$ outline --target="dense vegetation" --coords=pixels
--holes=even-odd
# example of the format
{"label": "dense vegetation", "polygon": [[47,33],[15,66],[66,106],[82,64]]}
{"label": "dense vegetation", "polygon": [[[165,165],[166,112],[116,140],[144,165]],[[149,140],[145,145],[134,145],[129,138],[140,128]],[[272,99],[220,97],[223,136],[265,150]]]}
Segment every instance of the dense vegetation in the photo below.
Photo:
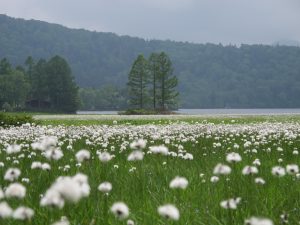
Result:
{"label": "dense vegetation", "polygon": [[23,114],[11,114],[0,112],[0,128],[3,127],[16,126],[20,126],[23,124],[30,123],[38,123],[38,121],[35,121],[32,117],[31,115]]}
{"label": "dense vegetation", "polygon": [[[0,191],[2,195],[0,206],[1,224],[10,225],[48,224],[55,225],[61,224],[108,225],[181,225],[185,224],[198,225],[260,225],[299,224],[300,185],[299,180],[299,150],[300,132],[298,123],[276,123],[237,124],[234,120],[228,124],[199,123],[195,122],[185,123],[177,121],[162,123],[157,120],[156,124],[140,125],[130,125],[119,117],[119,121],[113,125],[73,126],[25,126],[0,129],[0,146],[1,184]],[[167,204],[172,204],[168,211],[160,209]],[[116,202],[123,202],[122,207],[114,207]]]}
{"label": "dense vegetation", "polygon": [[152,53],[149,58],[150,59],[145,59],[143,55],[139,55],[132,65],[130,72],[128,76],[128,86],[129,102],[132,109],[150,109],[156,111],[166,111],[171,108],[175,108],[177,105],[177,101],[178,93],[176,89],[178,82],[177,77],[172,75],[173,72],[172,63],[169,57],[166,53],[162,52],[160,53]]}
{"label": "dense vegetation", "polygon": [[[6,57],[15,65],[21,64],[26,56],[31,55],[35,58],[49,58],[57,54],[63,56],[70,64],[77,82],[80,87],[89,89],[80,92],[95,95],[103,91],[104,87],[110,86],[114,89],[125,88],[129,71],[132,63],[139,54],[144,54],[146,58],[153,52],[165,51],[170,57],[174,67],[174,75],[178,76],[181,107],[190,108],[239,107],[300,107],[300,51],[299,47],[253,45],[229,46],[210,44],[196,44],[168,41],[146,40],[124,36],[118,36],[111,33],[91,32],[84,30],[69,29],[62,26],[38,21],[15,19],[1,15],[0,20],[0,58]],[[98,98],[88,103],[84,102],[83,106],[89,105],[86,109],[110,108],[108,103],[110,100]],[[115,96],[123,96],[121,90],[112,95],[110,93],[107,98],[117,99],[121,101],[115,108],[122,108],[126,103],[125,98],[119,98]]]}
{"label": "dense vegetation", "polygon": [[67,62],[63,58],[56,56],[47,61],[41,58],[36,64],[32,58],[33,57],[28,57],[25,63],[26,67],[18,66],[14,69],[6,58],[4,58],[0,61],[0,109],[7,111],[13,111],[27,109],[31,110],[63,112],[75,112],[79,106],[78,89],[71,74],[71,70]]}

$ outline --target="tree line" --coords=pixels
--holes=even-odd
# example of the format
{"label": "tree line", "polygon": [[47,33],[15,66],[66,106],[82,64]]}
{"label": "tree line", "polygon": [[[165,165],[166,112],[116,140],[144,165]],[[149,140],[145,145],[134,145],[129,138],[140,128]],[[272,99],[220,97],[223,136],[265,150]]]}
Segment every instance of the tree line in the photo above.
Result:
{"label": "tree line", "polygon": [[18,66],[14,68],[8,60],[7,58],[3,58],[0,62],[0,106],[4,111],[21,110],[25,110],[23,109],[42,111],[67,112],[74,112],[78,109],[79,105],[78,88],[75,82],[70,68],[66,60],[59,56],[55,56],[48,60],[40,59],[36,62],[34,60],[30,55],[26,60],[24,66]]}
{"label": "tree line", "polygon": [[180,94],[180,108],[249,108],[300,107],[300,47],[295,47],[272,45],[251,45],[243,44],[239,46],[216,44],[199,44],[183,42],[148,40],[126,36],[119,36],[111,33],[91,32],[84,30],[76,30],[39,21],[15,19],[5,16],[0,16],[0,58],[7,57],[13,65],[23,64],[24,59],[28,56],[28,51],[35,58],[49,58],[55,55],[62,55],[67,60],[71,67],[77,83],[81,89],[81,93],[92,96],[99,96],[99,93],[105,92],[108,86],[113,87],[104,98],[94,97],[87,103],[83,102],[81,109],[92,108],[96,110],[107,109],[111,107],[113,101],[118,102],[118,108],[128,104],[127,98],[123,98],[123,90],[127,88],[128,76],[132,63],[136,58],[138,54],[143,54],[147,59],[152,52],[166,52],[171,60],[178,79],[178,90]]}
{"label": "tree line", "polygon": [[176,108],[178,103],[178,96],[179,94],[176,90],[178,82],[177,77],[173,76],[173,72],[172,63],[169,57],[164,51],[160,53],[152,53],[147,60],[142,54],[137,57],[132,66],[130,72],[128,76],[128,86],[129,104],[131,108],[136,109],[149,109],[163,111],[170,109]]}

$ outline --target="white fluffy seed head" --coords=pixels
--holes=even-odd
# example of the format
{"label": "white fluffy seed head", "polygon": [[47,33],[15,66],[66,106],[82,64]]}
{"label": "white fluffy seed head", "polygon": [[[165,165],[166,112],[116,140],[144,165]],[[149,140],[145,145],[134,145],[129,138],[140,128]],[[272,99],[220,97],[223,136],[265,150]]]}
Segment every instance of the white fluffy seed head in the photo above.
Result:
{"label": "white fluffy seed head", "polygon": [[144,153],[142,151],[136,150],[137,151],[133,151],[132,154],[131,152],[127,159],[129,161],[139,161],[143,160],[144,156]]}
{"label": "white fluffy seed head", "polygon": [[5,195],[8,199],[9,198],[13,197],[21,199],[25,197],[26,193],[26,189],[22,184],[18,183],[14,183],[10,184],[6,189],[5,191]]}
{"label": "white fluffy seed head", "polygon": [[273,223],[270,219],[262,218],[252,217],[249,219],[245,220],[245,225],[273,225]]}
{"label": "white fluffy seed head", "polygon": [[175,220],[175,221],[179,220],[180,216],[179,210],[174,205],[170,204],[168,204],[158,207],[158,211],[159,215],[163,217],[171,220]]}
{"label": "white fluffy seed head", "polygon": [[90,158],[90,152],[87,150],[83,149],[79,151],[78,151],[75,156],[76,156],[76,157],[77,162],[81,162],[80,163],[86,160],[89,160]]}
{"label": "white fluffy seed head", "polygon": [[111,155],[107,152],[103,152],[99,154],[99,157],[100,161],[105,163],[106,162],[110,161],[113,157],[112,155]]}
{"label": "white fluffy seed head", "polygon": [[288,165],[286,167],[286,172],[291,175],[295,175],[295,174],[299,173],[299,169],[298,165],[292,164]]}
{"label": "white fluffy seed head", "polygon": [[11,216],[13,212],[12,208],[6,203],[8,202],[0,202],[0,219],[3,218],[3,219],[11,217]]}
{"label": "white fluffy seed head", "polygon": [[222,201],[220,204],[221,207],[227,209],[236,209],[241,200],[241,199],[239,196],[238,198],[234,198]]}
{"label": "white fluffy seed head", "polygon": [[130,148],[135,150],[138,149],[144,149],[146,147],[147,141],[142,139],[137,139],[139,140],[134,141],[130,144]]}
{"label": "white fluffy seed head", "polygon": [[34,211],[30,208],[22,206],[18,207],[13,213],[13,218],[19,220],[27,220],[31,219],[34,215]]}
{"label": "white fluffy seed head", "polygon": [[17,153],[21,151],[21,145],[15,144],[11,144],[13,145],[9,145],[6,149],[6,153],[8,154],[12,154]]}
{"label": "white fluffy seed head", "polygon": [[214,174],[217,175],[227,175],[231,173],[231,168],[228,166],[220,163],[216,165],[213,171]]}
{"label": "white fluffy seed head", "polygon": [[134,225],[135,224],[134,221],[129,219],[128,221],[127,219],[127,225]]}
{"label": "white fluffy seed head", "polygon": [[242,160],[242,156],[241,158],[240,154],[233,152],[228,154],[227,154],[226,158],[227,162],[233,163],[240,162]]}
{"label": "white fluffy seed head", "polygon": [[275,176],[281,177],[285,176],[286,173],[285,168],[284,168],[280,166],[276,166],[272,168],[272,174]]}
{"label": "white fluffy seed head", "polygon": [[111,210],[111,211],[117,218],[122,220],[127,218],[129,215],[129,209],[127,205],[125,203],[121,202],[117,202],[113,204],[110,210]]}
{"label": "white fluffy seed head", "polygon": [[178,177],[176,177],[170,182],[169,187],[172,189],[186,189],[188,185],[188,180],[186,178],[177,176]]}
{"label": "white fluffy seed head", "polygon": [[157,154],[168,155],[168,151],[169,152],[167,147],[163,145],[159,145],[161,146],[153,146],[149,147],[150,152],[154,154]]}
{"label": "white fluffy seed head", "polygon": [[217,176],[212,176],[210,179],[211,182],[214,183],[218,182],[219,181],[219,177]]}
{"label": "white fluffy seed head", "polygon": [[112,189],[112,184],[109,182],[105,182],[101,183],[98,187],[98,190],[104,193],[109,193]]}
{"label": "white fluffy seed head", "polygon": [[4,179],[9,181],[11,182],[17,180],[20,175],[21,175],[21,171],[17,168],[9,168],[6,172],[4,178]]}
{"label": "white fluffy seed head", "polygon": [[255,178],[255,183],[257,184],[264,185],[265,184],[265,180],[263,178],[257,177],[259,178]]}
{"label": "white fluffy seed head", "polygon": [[245,166],[242,171],[243,176],[244,175],[248,175],[257,174],[258,172],[258,171],[257,167],[253,166]]}

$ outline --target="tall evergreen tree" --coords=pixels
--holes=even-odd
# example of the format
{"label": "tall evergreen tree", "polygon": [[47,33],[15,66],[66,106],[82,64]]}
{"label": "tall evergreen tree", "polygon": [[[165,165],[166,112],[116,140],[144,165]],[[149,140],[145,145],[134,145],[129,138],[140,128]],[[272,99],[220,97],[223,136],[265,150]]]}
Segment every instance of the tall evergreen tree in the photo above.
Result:
{"label": "tall evergreen tree", "polygon": [[158,60],[159,64],[158,81],[159,93],[158,102],[161,110],[165,110],[176,105],[177,101],[177,96],[180,94],[176,91],[175,87],[176,89],[178,82],[177,77],[172,75],[173,73],[172,63],[170,59],[166,53],[162,52],[159,55]]}
{"label": "tall evergreen tree", "polygon": [[157,106],[157,100],[156,102],[157,96],[157,81],[159,74],[159,54],[157,53],[152,53],[149,58],[148,61],[149,66],[150,82],[152,87],[151,88],[151,97],[153,104],[153,109],[155,110]]}
{"label": "tall evergreen tree", "polygon": [[78,92],[78,88],[75,83],[72,75],[71,74],[71,70],[66,60],[59,56],[54,56],[56,57],[51,58],[47,64],[46,68],[48,89],[49,96],[53,109],[66,112],[75,112],[79,105]]}
{"label": "tall evergreen tree", "polygon": [[40,109],[43,101],[49,102],[49,91],[47,82],[48,82],[46,67],[47,69],[47,61],[43,59],[40,59],[34,66],[31,72],[30,78],[31,82],[31,89],[30,98],[33,100],[37,101],[37,105]]}
{"label": "tall evergreen tree", "polygon": [[130,104],[132,107],[141,109],[145,108],[148,100],[147,89],[147,85],[149,81],[148,76],[147,65],[147,61],[144,57],[143,55],[139,55],[133,64],[130,72],[129,75],[128,87],[129,91],[129,98]]}
{"label": "tall evergreen tree", "polygon": [[10,63],[7,58],[3,58],[0,62],[0,75],[9,74],[12,72],[12,67]]}

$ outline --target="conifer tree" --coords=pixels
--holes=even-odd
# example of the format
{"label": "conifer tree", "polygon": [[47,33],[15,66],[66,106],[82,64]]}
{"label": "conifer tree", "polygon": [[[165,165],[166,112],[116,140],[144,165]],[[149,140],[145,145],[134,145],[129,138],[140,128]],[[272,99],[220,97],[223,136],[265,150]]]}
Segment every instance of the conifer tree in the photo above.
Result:
{"label": "conifer tree", "polygon": [[139,55],[133,64],[131,70],[129,74],[129,80],[127,84],[128,85],[129,97],[129,102],[132,107],[140,109],[144,109],[147,105],[148,99],[147,89],[147,85],[149,81],[148,76],[147,65],[147,61],[144,57],[143,55]]}
{"label": "conifer tree", "polygon": [[165,110],[172,107],[176,106],[177,102],[177,98],[179,94],[176,90],[177,85],[178,81],[176,76],[173,76],[173,72],[172,63],[170,59],[166,53],[162,52],[161,52],[158,57],[159,68],[158,69],[158,74],[157,78],[158,84],[157,83],[158,91],[158,96],[157,98],[160,110]]}

